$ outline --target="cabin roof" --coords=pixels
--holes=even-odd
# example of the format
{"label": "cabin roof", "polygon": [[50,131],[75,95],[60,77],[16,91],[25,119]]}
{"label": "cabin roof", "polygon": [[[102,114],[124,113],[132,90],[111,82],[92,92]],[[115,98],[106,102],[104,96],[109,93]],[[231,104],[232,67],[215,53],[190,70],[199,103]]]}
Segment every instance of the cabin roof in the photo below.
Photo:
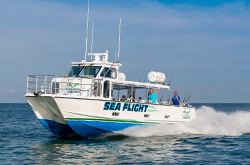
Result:
{"label": "cabin roof", "polygon": [[167,90],[171,90],[170,87],[171,86],[160,84],[154,84],[147,82],[146,83],[144,82],[127,81],[123,81],[115,79],[113,81],[112,79],[112,84],[114,85],[121,86],[132,87],[139,88],[156,89]]}

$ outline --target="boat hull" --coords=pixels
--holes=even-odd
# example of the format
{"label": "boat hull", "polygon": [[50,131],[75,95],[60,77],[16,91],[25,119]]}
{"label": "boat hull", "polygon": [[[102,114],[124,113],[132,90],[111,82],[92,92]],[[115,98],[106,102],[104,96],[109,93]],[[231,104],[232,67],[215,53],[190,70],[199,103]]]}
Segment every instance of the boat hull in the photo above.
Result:
{"label": "boat hull", "polygon": [[101,136],[101,135],[117,131],[120,131],[129,127],[136,126],[140,126],[145,124],[126,123],[122,122],[104,121],[95,121],[88,119],[78,119],[76,120],[72,119],[68,119],[67,122],[74,131],[81,136],[87,138],[93,138]]}
{"label": "boat hull", "polygon": [[95,138],[105,134],[123,130],[130,127],[137,126],[147,126],[157,124],[183,122],[192,120],[195,116],[195,109],[192,107],[183,107],[169,106],[154,104],[148,104],[125,102],[96,99],[79,98],[75,97],[41,95],[43,96],[26,96],[28,101],[34,112],[41,123],[47,130],[57,135],[66,137],[75,135],[77,134],[85,138]]}
{"label": "boat hull", "polygon": [[168,106],[153,104],[145,104],[125,102],[114,101],[106,100],[90,99],[78,98],[73,98],[62,96],[56,96],[55,100],[65,120],[72,129],[78,134],[86,138],[94,138],[107,133],[111,132],[120,131],[130,127],[137,126],[158,124],[165,123],[172,123],[189,121],[195,117],[195,109],[190,107],[182,107]]}
{"label": "boat hull", "polygon": [[56,135],[66,137],[76,135],[76,134],[72,129],[67,123],[64,119],[58,107],[55,102],[53,97],[47,96],[32,96],[26,95],[25,97],[32,108],[34,112],[38,119],[45,128],[49,131]]}

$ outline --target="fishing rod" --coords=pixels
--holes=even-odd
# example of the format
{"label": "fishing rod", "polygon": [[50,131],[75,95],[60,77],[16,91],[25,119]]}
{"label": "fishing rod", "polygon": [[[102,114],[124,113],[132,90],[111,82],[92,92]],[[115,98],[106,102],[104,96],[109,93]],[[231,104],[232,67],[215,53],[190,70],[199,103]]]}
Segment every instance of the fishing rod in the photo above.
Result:
{"label": "fishing rod", "polygon": [[143,82],[145,82],[147,77],[147,72],[151,69],[147,69],[147,71]]}
{"label": "fishing rod", "polygon": [[191,95],[190,95],[187,100],[186,103],[189,103],[189,98],[190,100]]}
{"label": "fishing rod", "polygon": [[171,92],[169,92],[169,96],[167,102],[169,106],[170,104],[170,100]]}
{"label": "fishing rod", "polygon": [[183,104],[186,100],[187,94],[189,90],[190,86],[188,86],[187,91],[186,90],[185,96],[183,100]]}
{"label": "fishing rod", "polygon": [[135,82],[137,78],[139,73],[139,70],[138,70],[135,78],[134,80]]}
{"label": "fishing rod", "polygon": [[142,77],[144,74],[146,70],[146,68],[145,68],[142,74],[140,80],[139,78],[139,82],[141,82]]}
{"label": "fishing rod", "polygon": [[[166,102],[163,101],[164,97],[166,93],[165,90],[162,90],[162,92],[161,93],[163,94],[161,96],[160,102],[162,102],[163,104],[166,104]],[[163,102],[162,101],[163,101]]]}
{"label": "fishing rod", "polygon": [[179,96],[182,92],[183,87],[182,85],[178,91],[177,89],[177,94],[179,94]]}
{"label": "fishing rod", "polygon": [[193,89],[190,93],[189,97],[186,99],[184,105],[188,103],[189,106],[189,101],[193,92]]}
{"label": "fishing rod", "polygon": [[190,98],[194,92],[195,91],[194,87],[192,91],[190,91],[190,95],[187,100],[187,104],[188,103]]}
{"label": "fishing rod", "polygon": [[169,87],[172,80],[175,70],[174,69],[170,77],[168,85]]}
{"label": "fishing rod", "polygon": [[[167,101],[168,103],[169,106],[170,104],[170,100],[171,92],[169,92],[169,96]],[[170,86],[171,80],[172,79],[170,79],[168,84],[166,85]],[[173,73],[172,71],[172,76],[170,77],[173,77]]]}
{"label": "fishing rod", "polygon": [[[159,96],[161,96],[160,103],[162,101],[163,93],[164,92],[159,91]],[[161,93],[161,94],[160,95],[160,93]]]}

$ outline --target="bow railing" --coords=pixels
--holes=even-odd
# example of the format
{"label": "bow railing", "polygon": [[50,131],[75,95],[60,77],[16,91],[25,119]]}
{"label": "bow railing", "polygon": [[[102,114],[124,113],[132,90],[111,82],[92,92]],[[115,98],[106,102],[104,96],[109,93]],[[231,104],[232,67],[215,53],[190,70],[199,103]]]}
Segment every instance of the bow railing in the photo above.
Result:
{"label": "bow railing", "polygon": [[27,78],[27,94],[33,94],[37,95],[42,94],[68,95],[87,96],[91,97],[92,96],[100,96],[101,94],[101,80],[93,79],[89,78],[73,77],[68,77],[57,75],[28,75]]}

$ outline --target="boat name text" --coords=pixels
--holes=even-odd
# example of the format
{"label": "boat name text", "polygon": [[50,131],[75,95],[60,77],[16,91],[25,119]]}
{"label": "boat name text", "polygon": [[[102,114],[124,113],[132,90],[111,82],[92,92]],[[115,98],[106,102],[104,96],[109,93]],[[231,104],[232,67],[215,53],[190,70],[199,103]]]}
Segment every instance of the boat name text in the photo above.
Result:
{"label": "boat name text", "polygon": [[123,107],[121,103],[111,102],[105,102],[103,110],[107,110],[122,111],[120,110],[124,111],[128,111],[141,112],[146,112],[148,107],[148,105],[135,104],[131,103],[125,103],[124,102]]}

